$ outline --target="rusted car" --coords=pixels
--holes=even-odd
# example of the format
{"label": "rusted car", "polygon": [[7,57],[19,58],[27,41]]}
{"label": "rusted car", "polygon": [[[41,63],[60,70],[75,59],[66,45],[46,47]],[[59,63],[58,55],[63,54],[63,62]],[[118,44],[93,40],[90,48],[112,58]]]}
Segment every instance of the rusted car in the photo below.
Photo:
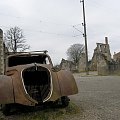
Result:
{"label": "rusted car", "polygon": [[5,107],[2,108],[4,114],[8,114],[10,111],[13,105],[17,104],[21,105],[30,106],[34,106],[43,104],[47,102],[55,103],[59,102],[60,103],[61,101],[61,105],[66,106],[67,106],[69,102],[69,98],[67,96],[75,94],[78,92],[78,89],[74,78],[71,72],[54,67],[53,66],[50,56],[46,53],[46,51],[39,51],[34,52],[18,53],[13,55],[9,55],[6,61],[6,66],[5,75],[1,75],[0,78],[0,104]]}

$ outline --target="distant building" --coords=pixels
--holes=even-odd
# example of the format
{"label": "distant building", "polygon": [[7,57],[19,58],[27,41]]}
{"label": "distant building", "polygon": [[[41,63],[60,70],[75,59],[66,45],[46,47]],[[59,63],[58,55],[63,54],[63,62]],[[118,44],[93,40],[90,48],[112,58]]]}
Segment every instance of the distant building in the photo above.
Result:
{"label": "distant building", "polygon": [[[105,37],[105,43],[97,43],[96,42],[97,46],[94,50],[93,56],[92,59],[90,66],[89,65],[90,70],[97,70],[98,68],[98,63],[100,65],[105,65],[105,63],[108,64],[105,62],[109,62],[107,61],[111,62],[112,61],[111,57],[110,48],[108,43],[108,39],[109,38]],[[103,64],[102,63],[103,61]]]}
{"label": "distant building", "polygon": [[86,62],[85,53],[82,53],[79,61],[78,70],[80,72],[84,72],[86,69]]}
{"label": "distant building", "polygon": [[76,70],[76,68],[73,62],[71,61],[66,60],[62,58],[60,65],[61,69],[64,69],[72,71]]}
{"label": "distant building", "polygon": [[120,52],[116,53],[114,53],[113,58],[115,62],[119,62],[120,64]]}

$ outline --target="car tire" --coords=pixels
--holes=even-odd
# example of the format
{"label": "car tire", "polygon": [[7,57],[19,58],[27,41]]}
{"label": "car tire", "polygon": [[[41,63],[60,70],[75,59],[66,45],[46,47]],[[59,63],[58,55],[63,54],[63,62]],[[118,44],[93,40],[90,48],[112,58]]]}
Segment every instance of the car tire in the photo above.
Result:
{"label": "car tire", "polygon": [[7,116],[11,114],[10,113],[11,108],[10,104],[4,104],[6,105],[2,105],[2,110],[3,114]]}
{"label": "car tire", "polygon": [[68,96],[65,96],[61,97],[61,99],[62,107],[66,107],[70,104],[69,103],[70,100]]}

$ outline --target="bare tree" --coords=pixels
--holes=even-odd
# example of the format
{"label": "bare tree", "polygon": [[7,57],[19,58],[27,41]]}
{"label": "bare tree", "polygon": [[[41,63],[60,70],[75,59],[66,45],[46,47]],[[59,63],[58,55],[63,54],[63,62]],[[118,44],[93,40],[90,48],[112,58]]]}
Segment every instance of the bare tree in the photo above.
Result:
{"label": "bare tree", "polygon": [[25,38],[23,34],[22,28],[21,30],[19,27],[16,27],[12,28],[12,26],[9,30],[8,29],[4,35],[4,38],[5,44],[8,49],[9,52],[15,52],[13,53],[20,51],[21,51],[21,52],[26,50],[30,48],[30,46],[26,44],[24,43],[26,43]]}
{"label": "bare tree", "polygon": [[74,44],[70,46],[67,50],[67,55],[69,60],[73,61],[73,63],[77,66],[78,66],[80,58],[81,58],[81,55],[85,53],[85,48],[83,44]]}

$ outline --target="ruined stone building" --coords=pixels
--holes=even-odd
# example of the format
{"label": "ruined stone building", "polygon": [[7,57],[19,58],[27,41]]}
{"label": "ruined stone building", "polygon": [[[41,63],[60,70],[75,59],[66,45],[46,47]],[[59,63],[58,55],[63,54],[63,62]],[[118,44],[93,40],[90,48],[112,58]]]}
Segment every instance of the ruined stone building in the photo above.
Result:
{"label": "ruined stone building", "polygon": [[8,50],[7,47],[6,47],[4,42],[3,41],[3,32],[0,28],[0,74],[4,74],[4,73],[6,66],[5,67],[6,63],[6,59],[8,54]]}
{"label": "ruined stone building", "polygon": [[109,73],[112,73],[110,74],[115,73],[119,74],[120,72],[120,52],[116,53],[115,52],[113,56],[113,60],[109,65]]}
{"label": "ruined stone building", "polygon": [[67,69],[65,70],[75,71],[76,69],[76,67],[72,61],[69,61],[62,58],[60,65],[61,69]]}
{"label": "ruined stone building", "polygon": [[61,60],[60,67],[63,69],[69,70],[74,72],[74,71],[78,72],[82,72],[85,71],[86,65],[85,57],[85,53],[81,54],[81,55],[78,66],[77,66],[71,61],[70,61],[63,59]]}
{"label": "ruined stone building", "polygon": [[[107,67],[108,62],[111,62],[112,60],[111,56],[110,49],[108,42],[108,38],[106,36],[105,38],[105,43],[97,43],[96,42],[97,46],[94,50],[93,56],[91,62],[90,67],[89,65],[89,69],[95,71],[103,67],[105,67],[103,68]],[[106,69],[107,71],[107,68]]]}
{"label": "ruined stone building", "polygon": [[[117,73],[120,73],[120,52],[116,53],[113,56],[113,60],[111,56],[110,47],[108,42],[108,38],[106,36],[105,38],[105,43],[96,43],[97,46],[96,47],[94,50],[93,56],[91,61],[89,63],[89,70],[92,71],[98,71],[98,75],[105,75]],[[70,61],[62,59],[61,64],[61,68],[69,70],[71,70],[71,71],[76,69],[79,72],[84,72],[86,67],[85,53],[83,54],[82,54],[79,61],[79,65],[77,67]]]}
{"label": "ruined stone building", "polygon": [[4,56],[3,43],[3,32],[0,28],[0,74],[4,74]]}
{"label": "ruined stone building", "polygon": [[106,75],[110,74],[119,73],[120,71],[120,52],[115,54],[114,53],[113,59],[112,59],[110,51],[110,48],[108,43],[108,39],[109,38],[105,37],[105,43],[97,43],[97,47],[95,48],[94,52],[90,66],[89,65],[90,70],[94,70],[98,71],[98,75]]}
{"label": "ruined stone building", "polygon": [[79,61],[78,70],[80,72],[84,72],[86,68],[86,62],[85,53],[82,53]]}
{"label": "ruined stone building", "polygon": [[116,53],[114,53],[113,57],[114,61],[119,62],[120,64],[120,52]]}

